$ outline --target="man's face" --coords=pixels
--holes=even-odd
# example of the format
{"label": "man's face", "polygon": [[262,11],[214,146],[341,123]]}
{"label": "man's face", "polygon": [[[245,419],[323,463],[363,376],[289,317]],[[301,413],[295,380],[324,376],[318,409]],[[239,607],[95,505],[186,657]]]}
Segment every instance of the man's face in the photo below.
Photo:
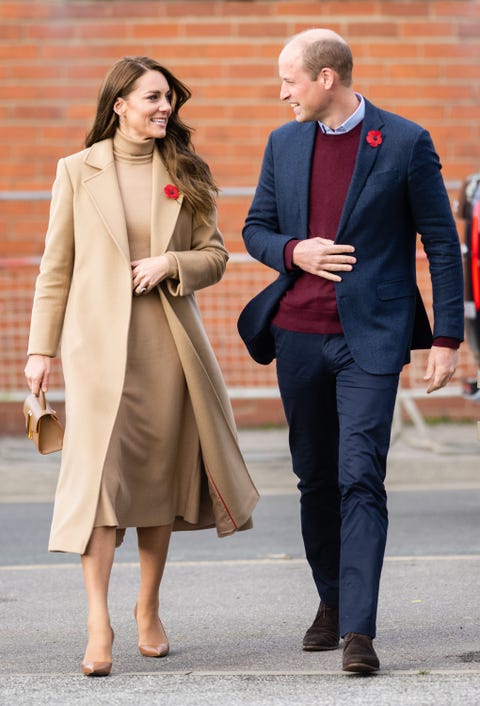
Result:
{"label": "man's face", "polygon": [[328,103],[328,96],[323,85],[323,80],[321,74],[313,81],[303,67],[301,55],[301,48],[288,45],[281,53],[279,59],[279,73],[281,81],[280,99],[287,102],[292,106],[297,122],[321,120]]}

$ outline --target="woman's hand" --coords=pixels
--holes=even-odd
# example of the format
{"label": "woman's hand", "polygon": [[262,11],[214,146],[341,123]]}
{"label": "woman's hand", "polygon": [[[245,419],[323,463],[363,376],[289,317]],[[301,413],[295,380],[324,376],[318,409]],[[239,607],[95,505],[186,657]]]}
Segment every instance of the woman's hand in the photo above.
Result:
{"label": "woman's hand", "polygon": [[29,356],[24,372],[29,386],[32,393],[38,395],[41,389],[45,392],[48,390],[49,380],[51,372],[51,359],[49,356],[38,354],[33,354]]}
{"label": "woman's hand", "polygon": [[166,255],[145,258],[131,262],[132,270],[132,288],[135,295],[148,294],[157,285],[162,281],[167,278],[169,269],[169,261]]}

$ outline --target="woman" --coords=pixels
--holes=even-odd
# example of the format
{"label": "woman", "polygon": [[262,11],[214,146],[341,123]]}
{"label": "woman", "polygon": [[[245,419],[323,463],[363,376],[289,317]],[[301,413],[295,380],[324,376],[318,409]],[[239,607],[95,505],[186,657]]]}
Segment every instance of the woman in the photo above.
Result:
{"label": "woman", "polygon": [[179,119],[179,110],[191,95],[188,89],[161,65],[146,56],[120,59],[112,68],[100,89],[95,120],[83,151],[60,160],[53,189],[50,219],[33,305],[26,376],[32,392],[48,389],[51,359],[56,355],[61,335],[67,423],[48,550],[80,553],[88,603],[88,641],[81,669],[85,675],[108,675],[111,669],[113,634],[106,600],[114,553],[127,527],[137,527],[141,587],[135,609],[140,654],[151,657],[165,657],[170,647],[159,617],[159,591],[172,529],[196,529],[215,526],[220,537],[251,526],[251,514],[258,498],[238,448],[234,420],[222,377],[201,322],[193,292],[216,282],[223,276],[228,256],[216,225],[215,187],[207,164],[194,152],[188,127]]}

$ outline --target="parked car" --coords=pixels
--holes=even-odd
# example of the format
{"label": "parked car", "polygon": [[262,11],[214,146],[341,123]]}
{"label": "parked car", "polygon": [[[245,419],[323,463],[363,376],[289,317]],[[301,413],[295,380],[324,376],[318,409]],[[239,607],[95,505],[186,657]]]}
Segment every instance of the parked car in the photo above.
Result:
{"label": "parked car", "polygon": [[465,222],[464,236],[462,246],[464,278],[465,332],[466,340],[475,358],[478,372],[477,377],[464,380],[464,394],[471,399],[476,399],[480,402],[480,231],[480,172],[476,172],[466,179],[461,189],[456,207],[456,215]]}

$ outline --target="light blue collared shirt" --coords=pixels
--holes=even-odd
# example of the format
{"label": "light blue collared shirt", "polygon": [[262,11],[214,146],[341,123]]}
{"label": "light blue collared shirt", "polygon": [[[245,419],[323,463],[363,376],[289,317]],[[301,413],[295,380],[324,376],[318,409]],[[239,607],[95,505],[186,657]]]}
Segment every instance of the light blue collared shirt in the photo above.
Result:
{"label": "light blue collared shirt", "polygon": [[355,93],[360,102],[357,108],[352,115],[343,122],[339,127],[334,130],[318,120],[320,128],[324,134],[335,135],[346,133],[350,131],[354,128],[364,119],[365,113],[365,102],[362,95]]}

